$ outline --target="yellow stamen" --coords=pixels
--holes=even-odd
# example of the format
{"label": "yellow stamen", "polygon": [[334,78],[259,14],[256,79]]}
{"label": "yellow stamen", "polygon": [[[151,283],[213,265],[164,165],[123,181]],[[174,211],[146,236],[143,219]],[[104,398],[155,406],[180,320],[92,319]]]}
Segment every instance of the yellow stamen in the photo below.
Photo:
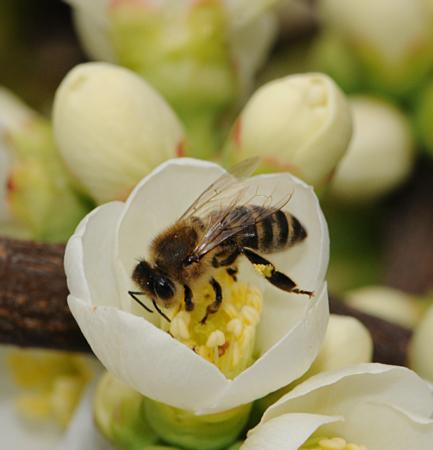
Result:
{"label": "yellow stamen", "polygon": [[240,281],[234,281],[232,277],[227,274],[225,269],[220,269],[213,275],[222,288],[222,303],[217,312],[208,314],[206,322],[202,324],[202,320],[205,316],[208,306],[214,302],[215,293],[209,282],[204,281],[192,287],[194,307],[192,311],[186,311],[183,299],[179,298],[174,307],[163,311],[171,318],[171,324],[161,319],[161,327],[171,334],[175,338],[189,347],[201,356],[217,366],[228,378],[233,378],[241,372],[252,363],[256,329],[258,323],[260,319],[262,306],[262,295],[260,289]]}
{"label": "yellow stamen", "polygon": [[340,437],[327,438],[321,437],[313,437],[303,444],[303,446],[298,450],[369,450],[365,446],[352,443],[347,443],[347,441]]}

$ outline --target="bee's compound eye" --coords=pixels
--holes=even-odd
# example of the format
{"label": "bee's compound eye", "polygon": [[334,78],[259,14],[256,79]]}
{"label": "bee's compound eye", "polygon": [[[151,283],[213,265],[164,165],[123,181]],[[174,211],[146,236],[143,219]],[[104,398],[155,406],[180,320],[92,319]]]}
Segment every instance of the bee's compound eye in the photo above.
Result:
{"label": "bee's compound eye", "polygon": [[154,288],[156,293],[159,298],[164,299],[169,299],[173,297],[175,290],[174,284],[167,278],[163,277],[159,277],[155,280],[154,284]]}

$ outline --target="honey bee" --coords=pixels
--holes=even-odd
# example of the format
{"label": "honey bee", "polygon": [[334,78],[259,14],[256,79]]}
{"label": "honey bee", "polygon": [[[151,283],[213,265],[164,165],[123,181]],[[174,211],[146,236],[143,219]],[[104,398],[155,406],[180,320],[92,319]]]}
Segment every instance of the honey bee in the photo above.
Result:
{"label": "honey bee", "polygon": [[137,297],[144,294],[149,297],[158,313],[168,321],[170,321],[158,306],[170,307],[180,291],[185,305],[185,310],[192,311],[194,307],[193,284],[204,276],[213,288],[214,298],[200,323],[205,323],[209,315],[216,312],[223,301],[222,288],[212,272],[224,267],[228,274],[236,280],[237,269],[236,264],[239,257],[244,256],[256,267],[261,267],[261,272],[270,283],[287,292],[312,296],[313,292],[300,289],[294,281],[286,275],[276,270],[275,266],[261,255],[286,250],[307,238],[307,231],[296,217],[283,209],[292,196],[292,191],[278,199],[260,193],[260,185],[252,184],[247,177],[253,173],[258,163],[257,157],[240,162],[230,172],[223,175],[210,185],[175,223],[157,236],[151,244],[149,262],[143,259],[135,267],[131,278],[142,291],[128,291],[129,295],[149,312],[154,312]]}

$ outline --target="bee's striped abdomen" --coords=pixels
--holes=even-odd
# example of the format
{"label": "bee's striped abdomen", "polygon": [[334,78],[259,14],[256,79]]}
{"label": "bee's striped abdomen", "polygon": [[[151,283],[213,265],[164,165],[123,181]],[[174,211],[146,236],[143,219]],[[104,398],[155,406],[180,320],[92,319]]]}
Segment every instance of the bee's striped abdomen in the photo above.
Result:
{"label": "bee's striped abdomen", "polygon": [[[294,245],[306,238],[307,234],[305,229],[296,217],[282,210],[278,210],[268,215],[265,215],[265,208],[252,205],[243,208],[243,214],[249,214],[253,219],[257,220],[254,224],[250,225],[237,234],[236,237],[241,246],[257,250],[262,253],[270,253],[279,251]],[[261,221],[260,216],[265,216]]]}

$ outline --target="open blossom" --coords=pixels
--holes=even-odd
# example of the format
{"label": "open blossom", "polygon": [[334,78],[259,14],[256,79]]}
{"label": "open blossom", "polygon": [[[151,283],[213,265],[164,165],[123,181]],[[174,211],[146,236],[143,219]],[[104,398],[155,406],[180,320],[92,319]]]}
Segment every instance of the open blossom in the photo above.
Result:
{"label": "open blossom", "polygon": [[362,364],[345,369],[319,374],[305,381],[268,408],[258,426],[250,432],[241,450],[395,450],[430,450],[433,440],[433,397],[429,386],[414,373],[405,368],[378,364]]}
{"label": "open blossom", "polygon": [[[309,233],[307,239],[295,248],[271,256],[271,260],[279,270],[293,278],[301,288],[315,293],[312,299],[304,295],[289,294],[263,282],[263,278],[247,264],[240,264],[239,283],[221,279],[224,295],[220,312],[209,317],[205,325],[199,324],[193,312],[189,314],[185,309],[161,308],[171,319],[170,325],[157,314],[150,314],[136,304],[128,295],[128,291],[137,289],[131,278],[138,259],[149,257],[149,247],[154,237],[177,220],[191,204],[224,170],[216,164],[184,158],[167,161],[138,184],[126,202],[112,202],[99,207],[84,219],[68,243],[65,259],[65,267],[70,295],[68,301],[71,310],[94,352],[107,369],[122,381],[148,398],[199,414],[217,413],[252,401],[286,385],[303,374],[316,357],[325,332],[328,318],[327,292],[324,280],[328,259],[328,237],[326,225],[317,200],[310,188],[289,174],[262,175],[251,179],[251,185],[260,185],[265,196],[293,192],[285,208],[297,217]],[[193,293],[195,298],[207,298],[206,286]]]}

